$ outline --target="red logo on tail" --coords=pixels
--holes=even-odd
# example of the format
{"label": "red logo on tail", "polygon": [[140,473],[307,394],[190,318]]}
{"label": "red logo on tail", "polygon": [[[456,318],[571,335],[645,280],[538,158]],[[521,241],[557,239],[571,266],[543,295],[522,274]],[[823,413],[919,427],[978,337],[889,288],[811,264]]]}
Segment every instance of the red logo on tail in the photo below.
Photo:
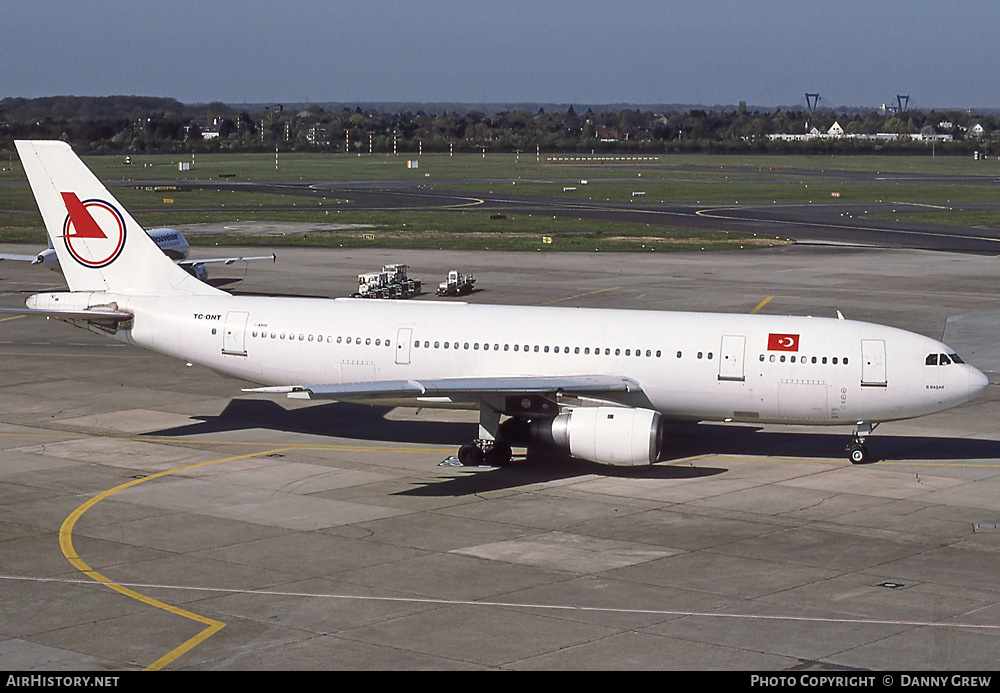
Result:
{"label": "red logo on tail", "polygon": [[96,199],[81,201],[75,193],[64,191],[61,195],[68,213],[64,223],[63,235],[66,248],[76,261],[89,268],[99,268],[111,264],[120,254],[124,247],[126,234],[125,223],[121,213],[110,203]]}

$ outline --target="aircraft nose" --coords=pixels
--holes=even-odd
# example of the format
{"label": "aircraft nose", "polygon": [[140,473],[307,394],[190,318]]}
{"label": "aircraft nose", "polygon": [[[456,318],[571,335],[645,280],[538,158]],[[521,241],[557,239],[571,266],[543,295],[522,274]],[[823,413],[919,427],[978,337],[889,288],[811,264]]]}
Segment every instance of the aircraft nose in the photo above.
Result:
{"label": "aircraft nose", "polygon": [[987,375],[975,368],[970,366],[969,369],[969,386],[972,394],[978,394],[985,390],[990,385],[990,381]]}

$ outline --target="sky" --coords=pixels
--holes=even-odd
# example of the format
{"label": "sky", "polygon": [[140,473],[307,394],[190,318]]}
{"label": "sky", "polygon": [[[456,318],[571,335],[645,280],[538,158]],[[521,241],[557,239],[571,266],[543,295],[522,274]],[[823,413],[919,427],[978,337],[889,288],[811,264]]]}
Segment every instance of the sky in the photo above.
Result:
{"label": "sky", "polygon": [[916,108],[1000,108],[1000,7],[995,0],[825,0],[481,0],[363,0],[357,1],[265,0],[0,0],[0,97],[136,95],[170,97],[185,103],[415,102],[424,103],[678,104],[776,106],[806,105],[805,93],[820,93],[820,106],[878,106],[904,94]]}

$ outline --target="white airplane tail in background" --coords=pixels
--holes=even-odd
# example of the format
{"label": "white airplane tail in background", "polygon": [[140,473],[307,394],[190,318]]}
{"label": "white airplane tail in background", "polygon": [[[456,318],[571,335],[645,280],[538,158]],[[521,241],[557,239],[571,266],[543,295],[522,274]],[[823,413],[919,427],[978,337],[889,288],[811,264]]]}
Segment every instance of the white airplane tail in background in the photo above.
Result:
{"label": "white airplane tail in background", "polygon": [[131,295],[217,295],[225,293],[194,278],[164,255],[153,241],[100,181],[65,143],[58,141],[16,141],[16,146],[30,185],[43,218],[49,239],[57,254],[70,291],[107,292]]}

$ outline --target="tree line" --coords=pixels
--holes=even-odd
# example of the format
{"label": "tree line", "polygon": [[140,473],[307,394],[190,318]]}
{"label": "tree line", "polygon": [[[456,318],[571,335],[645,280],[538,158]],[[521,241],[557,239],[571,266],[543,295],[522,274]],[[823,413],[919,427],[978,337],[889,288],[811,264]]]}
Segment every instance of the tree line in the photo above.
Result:
{"label": "tree line", "polygon": [[[935,143],[938,153],[986,151],[1000,139],[1000,113],[953,109],[910,110],[903,112],[875,110],[809,110],[799,107],[752,110],[742,103],[734,107],[668,109],[618,108],[514,108],[488,113],[482,107],[397,109],[329,104],[324,105],[240,107],[219,103],[185,105],[175,100],[152,97],[67,97],[0,99],[0,147],[10,150],[14,139],[60,139],[70,142],[79,153],[103,153],[315,151],[337,153],[482,152],[516,152],[673,153],[694,152],[745,153],[824,153],[921,152],[930,145],[913,139],[911,135],[950,135],[952,141]],[[849,135],[899,134],[900,139],[824,138],[794,141],[769,138],[776,134],[803,134],[814,128],[825,133],[836,122]]]}

